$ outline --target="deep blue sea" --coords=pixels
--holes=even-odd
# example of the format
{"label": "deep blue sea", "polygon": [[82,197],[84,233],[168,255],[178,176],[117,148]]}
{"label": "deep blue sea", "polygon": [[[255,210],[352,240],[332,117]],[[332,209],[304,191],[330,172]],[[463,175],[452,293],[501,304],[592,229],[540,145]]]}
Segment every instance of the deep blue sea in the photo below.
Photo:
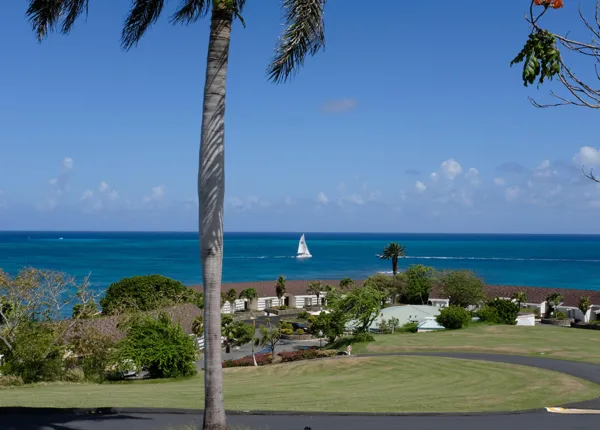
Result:
{"label": "deep blue sea", "polygon": [[[306,241],[314,258],[300,261],[295,258],[300,233],[225,233],[224,282],[237,282],[259,280],[274,280],[280,274],[290,279],[340,279],[347,276],[356,279],[364,278],[377,272],[391,270],[391,263],[379,260],[376,256],[388,242],[398,241],[407,247],[407,258],[400,260],[400,268],[413,264],[424,264],[440,269],[472,269],[489,283],[564,288],[600,290],[600,236],[544,235],[427,234],[408,234],[306,233]],[[197,233],[68,232],[0,232],[0,268],[13,274],[25,266],[59,270],[78,277],[91,273],[91,281],[95,288],[104,289],[112,282],[128,276],[156,273],[175,278],[187,284],[196,284],[201,282]]]}

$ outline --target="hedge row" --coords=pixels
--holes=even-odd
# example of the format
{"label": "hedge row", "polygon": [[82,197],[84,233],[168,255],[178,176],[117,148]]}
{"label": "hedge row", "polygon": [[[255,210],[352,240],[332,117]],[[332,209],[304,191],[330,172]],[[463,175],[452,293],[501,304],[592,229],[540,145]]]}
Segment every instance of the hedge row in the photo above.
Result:
{"label": "hedge row", "polygon": [[[222,363],[222,368],[239,367],[243,367],[254,366],[254,362],[252,356],[248,356],[240,359],[231,360],[227,360]],[[272,362],[272,354],[256,354],[255,356],[257,365],[261,366],[273,363]]]}
{"label": "hedge row", "polygon": [[289,362],[303,360],[307,360],[321,358],[331,357],[337,354],[337,350],[301,350],[303,351],[298,351],[282,352],[278,354],[281,358],[283,362]]}

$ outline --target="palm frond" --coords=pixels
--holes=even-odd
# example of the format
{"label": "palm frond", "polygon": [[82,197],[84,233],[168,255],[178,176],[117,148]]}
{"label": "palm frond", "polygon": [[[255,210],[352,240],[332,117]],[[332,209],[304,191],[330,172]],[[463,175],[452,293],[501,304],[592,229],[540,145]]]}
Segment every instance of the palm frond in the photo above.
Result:
{"label": "palm frond", "polygon": [[56,26],[64,10],[64,0],[30,0],[26,15],[28,18],[39,42],[46,37]]}
{"label": "palm frond", "polygon": [[65,34],[69,33],[71,29],[78,17],[85,13],[86,17],[87,16],[89,4],[89,0],[64,0],[64,10],[66,14],[64,18],[62,27],[61,31]]}
{"label": "palm frond", "polygon": [[121,41],[123,47],[127,50],[136,45],[150,26],[156,22],[162,12],[164,5],[164,0],[134,0],[123,29]]}
{"label": "palm frond", "polygon": [[278,83],[283,82],[292,76],[299,66],[303,65],[306,55],[314,55],[325,46],[324,27],[323,19],[325,0],[284,0],[283,5],[286,28],[279,40],[274,58],[267,71],[269,80]]}
{"label": "palm frond", "polygon": [[205,17],[211,9],[212,4],[212,0],[183,0],[180,5],[179,9],[171,16],[171,22],[176,23],[184,23],[186,24],[194,22],[201,18]]}

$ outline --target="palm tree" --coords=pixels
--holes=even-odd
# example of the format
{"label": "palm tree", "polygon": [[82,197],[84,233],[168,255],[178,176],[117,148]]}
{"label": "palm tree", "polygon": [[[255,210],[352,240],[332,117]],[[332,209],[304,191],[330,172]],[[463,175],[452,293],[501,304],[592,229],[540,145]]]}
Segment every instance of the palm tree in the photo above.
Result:
{"label": "palm tree", "polygon": [[344,290],[345,289],[350,289],[353,285],[354,287],[354,282],[351,278],[347,277],[344,277],[339,283],[339,285],[340,289]]}
{"label": "palm tree", "polygon": [[244,299],[250,302],[251,303],[256,299],[259,297],[255,288],[249,288],[241,291],[239,297],[240,299]]}
{"label": "palm tree", "polygon": [[237,299],[237,293],[235,289],[231,288],[225,293],[225,297],[226,301],[230,304],[230,311],[232,314],[235,313],[235,303]]}
{"label": "palm tree", "polygon": [[316,295],[317,297],[317,303],[320,307],[320,299],[321,291],[323,291],[323,287],[320,281],[313,281],[308,284],[307,289],[307,293],[312,295]]}
{"label": "palm tree", "polygon": [[397,267],[398,269],[398,261],[399,257],[405,257],[405,252],[406,248],[398,243],[392,242],[386,246],[382,252],[382,254],[377,256],[382,260],[392,260],[392,267],[393,273],[395,276],[398,272]]}
{"label": "palm tree", "polygon": [[[226,420],[222,389],[222,372],[220,347],[221,331],[219,299],[222,276],[223,247],[224,171],[224,130],[226,81],[232,21],[237,17],[243,23],[242,15],[246,0],[182,0],[179,7],[171,17],[171,22],[189,24],[195,22],[211,13],[211,20],[204,90],[198,180],[200,254],[205,295],[205,390],[204,429],[226,429]],[[307,56],[315,55],[325,45],[323,18],[325,0],[283,0],[285,28],[278,42],[274,57],[267,70],[268,80],[277,83],[286,82],[304,62]],[[87,14],[89,0],[30,0],[27,13],[38,40],[42,40],[61,23],[59,31],[68,34],[78,18]],[[134,0],[122,31],[121,44],[126,50],[137,44],[151,25],[157,21],[163,11],[165,0]]]}
{"label": "palm tree", "polygon": [[523,291],[517,291],[519,292],[515,292],[512,296],[512,299],[517,302],[517,303],[520,309],[521,308],[521,304],[527,301],[527,294]]}
{"label": "palm tree", "polygon": [[275,288],[276,296],[277,296],[279,300],[279,304],[281,307],[281,300],[284,296],[286,292],[286,281],[284,276],[280,275],[277,280]]}

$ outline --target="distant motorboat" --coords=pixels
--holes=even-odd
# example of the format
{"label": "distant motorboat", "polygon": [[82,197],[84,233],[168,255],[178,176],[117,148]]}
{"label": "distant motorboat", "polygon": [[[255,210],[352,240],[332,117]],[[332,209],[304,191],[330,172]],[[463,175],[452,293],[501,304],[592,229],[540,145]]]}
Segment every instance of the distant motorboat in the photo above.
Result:
{"label": "distant motorboat", "polygon": [[299,242],[297,254],[296,258],[311,258],[312,256],[310,253],[306,243],[305,236],[303,233],[302,235]]}
{"label": "distant motorboat", "polygon": [[58,241],[59,240],[64,240],[64,238],[63,237],[59,237]]}

